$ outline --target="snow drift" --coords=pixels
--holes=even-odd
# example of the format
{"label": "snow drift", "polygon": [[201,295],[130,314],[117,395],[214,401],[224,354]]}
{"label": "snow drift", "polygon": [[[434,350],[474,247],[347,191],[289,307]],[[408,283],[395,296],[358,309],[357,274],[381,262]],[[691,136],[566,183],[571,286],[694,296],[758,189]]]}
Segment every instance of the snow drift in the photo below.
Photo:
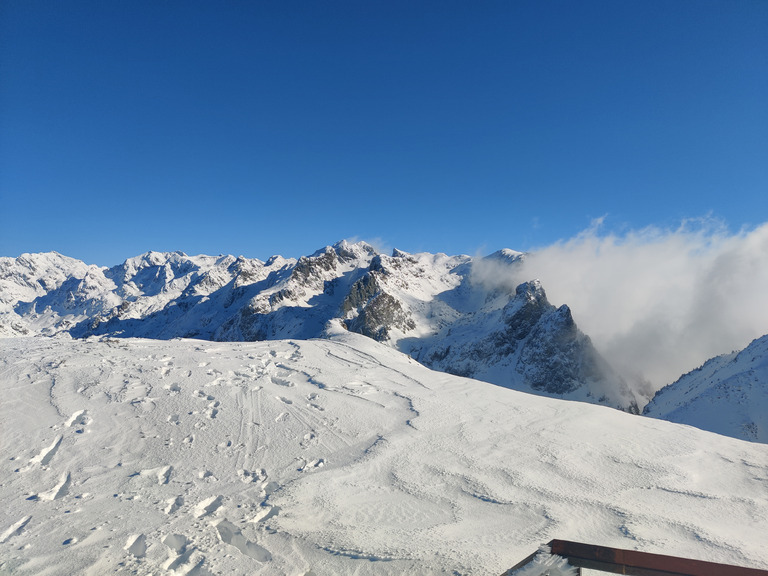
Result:
{"label": "snow drift", "polygon": [[768,530],[768,447],[599,406],[538,397],[427,369],[392,348],[341,330],[325,340],[224,343],[189,340],[4,338],[0,351],[1,480],[0,572],[27,575],[129,573],[209,574],[222,573],[295,574],[499,574],[553,537],[768,569],[764,537]]}

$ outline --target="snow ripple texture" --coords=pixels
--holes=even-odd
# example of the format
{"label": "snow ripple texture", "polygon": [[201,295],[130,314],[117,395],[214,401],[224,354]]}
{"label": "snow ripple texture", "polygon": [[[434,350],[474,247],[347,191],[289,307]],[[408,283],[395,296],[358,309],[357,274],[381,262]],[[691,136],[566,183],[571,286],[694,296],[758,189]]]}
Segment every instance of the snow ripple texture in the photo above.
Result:
{"label": "snow ripple texture", "polygon": [[490,266],[502,277],[510,275],[524,255],[506,249],[481,259],[425,253],[412,255],[395,249],[388,257],[367,244],[342,241],[296,260],[274,256],[265,262],[233,256],[188,256],[182,253],[148,252],[111,268],[98,268],[54,253],[25,254],[15,259],[0,257],[0,336],[68,334],[78,338],[100,336],[168,339],[180,337],[222,341],[252,341],[324,337],[330,324],[388,344],[432,368],[521,390],[637,411],[647,399],[638,397],[592,346],[591,340],[579,331],[566,304],[557,309],[547,301],[543,287],[536,281],[500,286],[483,280]]}
{"label": "snow ripple texture", "polygon": [[608,408],[534,396],[430,370],[393,349],[358,335],[345,333],[326,340],[225,343],[184,340],[21,338],[0,340],[0,463],[0,573],[28,575],[79,574],[500,574],[552,538],[558,538],[768,569],[768,445],[746,442],[663,421],[634,416]]}

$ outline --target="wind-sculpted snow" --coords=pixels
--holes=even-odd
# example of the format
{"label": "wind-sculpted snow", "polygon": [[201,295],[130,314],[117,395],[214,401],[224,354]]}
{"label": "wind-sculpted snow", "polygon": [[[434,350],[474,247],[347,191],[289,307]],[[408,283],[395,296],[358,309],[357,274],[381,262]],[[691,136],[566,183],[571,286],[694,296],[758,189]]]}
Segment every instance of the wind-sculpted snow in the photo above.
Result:
{"label": "wind-sculpted snow", "polygon": [[[511,288],[489,288],[482,278],[476,278],[473,258],[440,254],[409,254],[395,249],[391,256],[380,254],[363,242],[352,244],[343,241],[296,260],[273,257],[265,262],[230,256],[188,256],[184,254],[149,252],[110,269],[62,264],[45,255],[26,255],[17,262],[7,259],[1,281],[9,288],[5,312],[0,309],[0,335],[67,333],[76,338],[99,336],[169,339],[182,337],[221,341],[254,341],[292,338],[305,339],[325,336],[330,326],[341,326],[407,353],[432,368],[488,381],[507,387],[563,398],[583,400],[637,412],[637,399],[621,377],[598,354],[588,337],[579,331],[567,307],[557,309],[548,302],[542,286],[533,280]],[[504,249],[485,259],[498,267],[513,267],[523,260],[523,254]],[[71,276],[62,280],[59,269],[72,269]]]}
{"label": "wind-sculpted snow", "polygon": [[683,376],[674,383],[660,390],[643,411],[646,415],[681,423],[746,440],[768,443],[768,335],[755,340],[743,350],[711,359],[699,368]]}
{"label": "wind-sculpted snow", "polygon": [[0,348],[0,464],[0,502],[4,511],[0,528],[0,573],[27,575],[80,574],[499,574],[553,537],[768,569],[765,535],[768,531],[768,447],[603,407],[542,398],[430,370],[392,348],[340,329],[322,340],[233,343],[181,340],[31,338],[3,339]]}

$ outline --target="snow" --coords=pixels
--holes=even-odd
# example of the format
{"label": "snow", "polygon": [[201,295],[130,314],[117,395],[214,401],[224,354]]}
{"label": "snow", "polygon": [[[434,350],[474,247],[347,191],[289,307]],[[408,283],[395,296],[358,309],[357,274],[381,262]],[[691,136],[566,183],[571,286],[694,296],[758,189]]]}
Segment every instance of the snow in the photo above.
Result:
{"label": "snow", "polygon": [[698,369],[692,371],[658,392],[651,403],[644,410],[645,415],[690,425],[746,440],[768,443],[768,335],[755,340],[743,350],[711,359]]}
{"label": "snow", "polygon": [[548,546],[543,545],[538,551],[531,562],[520,568],[503,576],[581,576],[576,568],[571,567],[566,559],[552,554]]}
{"label": "snow", "polygon": [[13,310],[16,302],[31,302],[36,298],[58,289],[68,280],[81,279],[94,270],[100,270],[94,266],[89,266],[78,260],[53,252],[47,253],[23,254],[17,258],[0,257],[0,336],[13,336],[30,334],[40,330],[41,326],[35,322],[36,318],[23,318]]}
{"label": "snow", "polygon": [[664,421],[631,415],[601,406],[544,398],[432,371],[391,348],[335,327],[324,340],[228,343],[187,340],[8,338],[0,340],[0,463],[0,498],[4,511],[0,527],[0,572],[26,575],[127,573],[132,574],[500,574],[553,538],[557,538],[768,569],[768,489],[768,447]]}
{"label": "snow", "polygon": [[[427,253],[411,254],[394,249],[392,256],[378,254],[369,244],[342,241],[296,260],[274,257],[265,262],[230,256],[188,256],[183,253],[148,252],[109,269],[89,266],[59,255],[33,254],[0,263],[0,290],[8,293],[0,304],[0,336],[68,334],[77,338],[98,335],[168,339],[179,337],[224,341],[242,341],[321,337],[329,321],[341,320],[349,330],[380,340],[435,369],[489,381],[502,386],[563,398],[595,402],[632,411],[638,409],[638,399],[621,376],[613,371],[576,326],[567,308],[558,311],[547,300],[542,286],[534,281],[510,286],[488,285],[487,276],[508,275],[524,260],[524,254],[505,249],[483,259]],[[517,318],[512,315],[526,300],[519,286],[534,286],[529,305]]]}

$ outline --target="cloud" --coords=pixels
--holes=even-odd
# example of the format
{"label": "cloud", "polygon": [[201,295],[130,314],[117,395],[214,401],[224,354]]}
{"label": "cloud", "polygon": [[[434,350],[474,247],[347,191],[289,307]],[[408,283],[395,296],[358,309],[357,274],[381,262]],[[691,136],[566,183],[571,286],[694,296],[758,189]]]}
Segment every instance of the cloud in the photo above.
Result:
{"label": "cloud", "polygon": [[[496,282],[514,284],[535,278],[540,279],[551,302],[556,305],[568,304],[580,329],[590,336],[598,350],[641,392],[648,394],[700,365],[710,357],[742,348],[755,338],[768,333],[768,223],[732,234],[721,223],[708,219],[687,220],[673,230],[652,227],[620,234],[602,233],[603,219],[599,219],[588,229],[571,239],[531,252],[514,272],[501,277],[495,272]],[[491,277],[489,270],[482,270],[483,277]]]}

